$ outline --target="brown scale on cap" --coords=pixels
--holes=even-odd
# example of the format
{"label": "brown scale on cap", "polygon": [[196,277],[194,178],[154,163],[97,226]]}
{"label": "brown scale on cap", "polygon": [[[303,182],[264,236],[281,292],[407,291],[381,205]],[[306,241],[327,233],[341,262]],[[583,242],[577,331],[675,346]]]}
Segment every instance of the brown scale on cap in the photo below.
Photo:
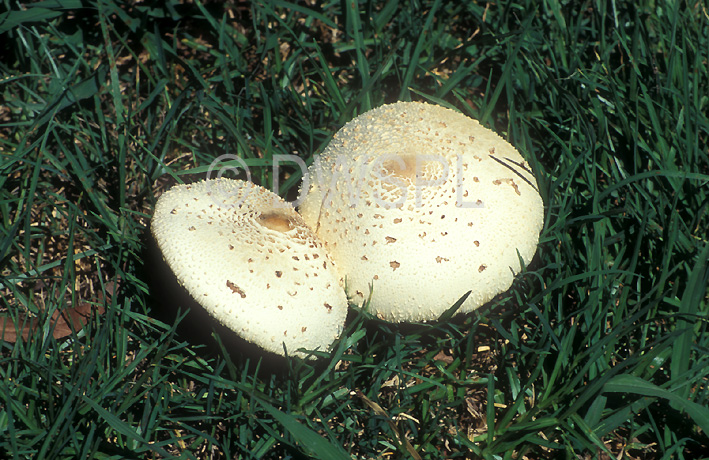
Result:
{"label": "brown scale on cap", "polygon": [[241,298],[245,298],[246,296],[245,292],[242,290],[234,283],[229,280],[226,281],[226,286],[230,288],[234,293],[238,294]]}

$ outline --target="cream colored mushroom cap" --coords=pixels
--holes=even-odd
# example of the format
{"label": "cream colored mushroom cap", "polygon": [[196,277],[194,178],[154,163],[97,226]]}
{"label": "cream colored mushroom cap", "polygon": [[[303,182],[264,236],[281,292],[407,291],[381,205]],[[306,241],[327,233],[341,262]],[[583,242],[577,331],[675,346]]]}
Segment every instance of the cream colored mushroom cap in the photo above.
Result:
{"label": "cream colored mushroom cap", "polygon": [[343,127],[309,169],[304,184],[308,184],[308,191],[299,209],[303,218],[318,234],[344,277],[349,296],[356,303],[366,301],[373,286],[370,311],[383,319],[394,322],[430,321],[436,319],[466,293],[472,291],[458,312],[470,312],[508,289],[521,268],[519,256],[527,265],[534,255],[543,223],[543,203],[530,167],[514,147],[478,122],[450,109],[424,103],[401,102],[374,109],[355,118]]}
{"label": "cream colored mushroom cap", "polygon": [[173,187],[159,198],[152,221],[152,232],[167,263],[189,294],[214,317],[243,338],[269,351],[283,355],[283,343],[291,355],[305,355],[295,351],[300,348],[326,350],[341,333],[346,316],[348,305],[340,277],[322,244],[292,207],[272,192],[248,182],[228,179],[217,179]]}

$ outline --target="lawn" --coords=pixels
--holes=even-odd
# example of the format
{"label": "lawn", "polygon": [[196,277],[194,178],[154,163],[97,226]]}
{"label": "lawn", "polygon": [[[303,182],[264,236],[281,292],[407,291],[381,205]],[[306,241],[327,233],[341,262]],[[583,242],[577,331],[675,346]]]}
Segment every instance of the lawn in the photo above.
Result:
{"label": "lawn", "polygon": [[[0,9],[0,379],[0,457],[45,459],[172,458],[198,459],[271,458],[695,459],[709,453],[709,8],[704,1],[479,2],[451,0],[199,2],[181,1],[46,0],[34,4],[3,0]],[[277,177],[281,196],[294,198],[302,175],[296,164],[282,164],[274,179],[274,157],[296,154],[308,165],[344,123],[369,109],[397,100],[437,102],[477,119],[515,145],[533,168],[545,206],[545,222],[536,256],[508,291],[474,313],[427,324],[393,325],[373,318],[364,305],[353,305],[341,338],[315,361],[267,356],[218,325],[185,299],[160,260],[148,226],[158,196],[173,185],[246,164],[254,182],[270,186]]]}

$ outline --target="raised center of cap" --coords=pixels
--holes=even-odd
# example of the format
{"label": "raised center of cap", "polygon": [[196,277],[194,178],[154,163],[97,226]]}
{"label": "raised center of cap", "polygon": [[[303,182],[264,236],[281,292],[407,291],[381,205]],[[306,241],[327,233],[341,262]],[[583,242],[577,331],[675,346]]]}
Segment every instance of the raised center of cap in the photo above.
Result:
{"label": "raised center of cap", "polygon": [[282,232],[286,232],[296,227],[296,223],[288,216],[277,212],[271,212],[263,213],[258,218],[258,222],[263,226],[272,230]]}
{"label": "raised center of cap", "polygon": [[387,160],[382,163],[383,173],[387,176],[394,176],[402,178],[413,179],[416,177],[417,169],[417,162],[416,155],[401,155]]}

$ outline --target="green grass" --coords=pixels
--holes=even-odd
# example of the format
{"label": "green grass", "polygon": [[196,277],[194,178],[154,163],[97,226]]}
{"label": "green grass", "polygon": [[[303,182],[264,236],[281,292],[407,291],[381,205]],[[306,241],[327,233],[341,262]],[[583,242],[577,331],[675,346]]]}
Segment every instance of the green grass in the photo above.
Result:
{"label": "green grass", "polygon": [[[704,2],[467,2],[437,0],[365,2],[284,2],[137,3],[54,1],[27,4],[2,0],[0,38],[5,47],[0,63],[0,313],[18,323],[35,317],[38,325],[25,340],[0,342],[0,452],[11,458],[540,458],[699,458],[709,450],[709,7]],[[261,358],[219,328],[213,339],[193,332],[195,312],[167,314],[152,279],[148,225],[156,197],[172,183],[205,176],[214,157],[236,154],[250,167],[255,182],[271,184],[273,155],[298,153],[308,164],[341,125],[363,111],[394,100],[429,100],[457,108],[507,137],[533,165],[547,210],[538,256],[510,291],[475,314],[434,325],[393,326],[373,319],[356,306],[334,351],[315,363]],[[81,331],[55,340],[50,315],[82,303],[102,307]],[[299,185],[300,171],[293,165],[281,179],[281,194],[292,195]]]}

